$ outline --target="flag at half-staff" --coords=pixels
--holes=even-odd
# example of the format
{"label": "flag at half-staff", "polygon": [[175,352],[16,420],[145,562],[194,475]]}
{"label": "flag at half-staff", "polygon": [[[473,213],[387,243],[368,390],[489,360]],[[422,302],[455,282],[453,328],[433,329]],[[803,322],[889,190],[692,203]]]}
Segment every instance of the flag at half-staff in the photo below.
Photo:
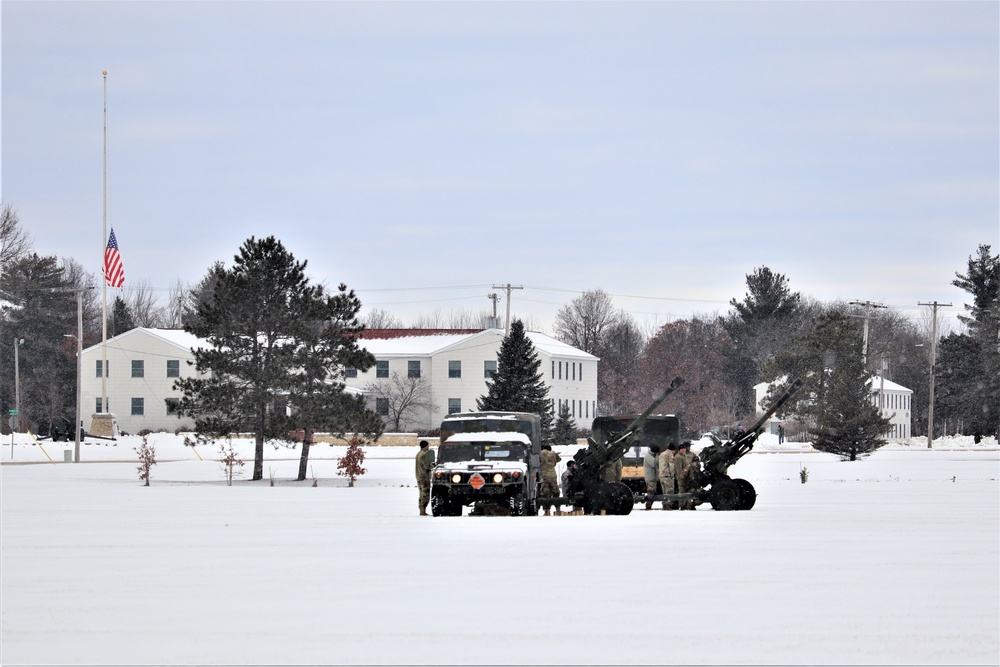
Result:
{"label": "flag at half-staff", "polygon": [[116,237],[112,227],[109,235],[104,258],[103,272],[108,286],[122,288],[124,284],[124,271],[120,253]]}

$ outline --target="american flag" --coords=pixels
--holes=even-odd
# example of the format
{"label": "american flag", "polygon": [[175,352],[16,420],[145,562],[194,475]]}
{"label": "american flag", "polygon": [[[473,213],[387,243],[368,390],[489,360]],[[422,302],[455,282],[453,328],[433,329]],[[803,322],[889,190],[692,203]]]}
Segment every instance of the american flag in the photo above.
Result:
{"label": "american flag", "polygon": [[104,263],[103,270],[108,286],[119,288],[123,287],[124,283],[124,271],[117,242],[113,228],[112,228],[109,236],[104,258]]}

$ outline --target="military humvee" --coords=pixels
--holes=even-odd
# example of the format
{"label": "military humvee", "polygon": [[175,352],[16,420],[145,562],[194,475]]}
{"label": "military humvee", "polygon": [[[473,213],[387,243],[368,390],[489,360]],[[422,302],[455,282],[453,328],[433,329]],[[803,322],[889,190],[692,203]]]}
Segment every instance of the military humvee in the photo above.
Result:
{"label": "military humvee", "polygon": [[507,412],[479,412],[448,415],[442,422],[436,464],[431,473],[431,510],[433,516],[460,516],[464,506],[473,506],[475,513],[497,511],[515,516],[537,515],[537,498],[539,482],[541,431],[540,418],[535,414]]}

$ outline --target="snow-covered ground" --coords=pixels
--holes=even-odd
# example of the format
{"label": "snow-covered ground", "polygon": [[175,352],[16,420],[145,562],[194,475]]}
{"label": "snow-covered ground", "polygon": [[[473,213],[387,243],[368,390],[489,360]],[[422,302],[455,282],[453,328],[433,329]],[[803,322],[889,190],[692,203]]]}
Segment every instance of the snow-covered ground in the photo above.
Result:
{"label": "snow-covered ground", "polygon": [[[4,464],[0,470],[0,664],[486,664],[509,663],[556,664],[997,664],[1000,660],[1000,453],[995,440],[948,438],[885,448],[864,460],[848,464],[796,442],[779,446],[768,436],[730,472],[753,482],[760,496],[750,512],[644,512],[622,517],[417,517],[412,448],[369,447],[365,474],[352,489],[335,471],[343,447],[315,446],[308,481],[294,483],[298,451],[267,445],[264,482],[237,481],[228,488],[212,447],[186,448],[175,435],[153,434],[158,460],[148,489],[138,481],[134,436],[111,445],[83,444],[81,464],[63,464],[66,443],[0,440]],[[246,455],[250,472],[249,443],[238,443]]]}

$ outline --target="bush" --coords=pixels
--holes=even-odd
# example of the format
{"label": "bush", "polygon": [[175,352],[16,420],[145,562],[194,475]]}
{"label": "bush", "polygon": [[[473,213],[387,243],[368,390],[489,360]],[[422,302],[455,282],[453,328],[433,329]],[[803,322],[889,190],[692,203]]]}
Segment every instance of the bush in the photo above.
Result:
{"label": "bush", "polygon": [[348,487],[353,487],[356,478],[366,473],[366,469],[362,467],[364,461],[365,455],[363,450],[360,446],[359,438],[356,434],[352,439],[344,457],[340,458],[338,462],[338,475],[347,477],[349,481]]}
{"label": "bush", "polygon": [[809,473],[806,467],[800,467],[800,480],[803,485],[807,482]]}
{"label": "bush", "polygon": [[132,448],[138,453],[139,464],[138,469],[140,481],[144,481],[144,486],[150,486],[150,478],[151,466],[156,465],[155,454],[155,448],[148,444],[148,436],[144,435],[140,446]]}

